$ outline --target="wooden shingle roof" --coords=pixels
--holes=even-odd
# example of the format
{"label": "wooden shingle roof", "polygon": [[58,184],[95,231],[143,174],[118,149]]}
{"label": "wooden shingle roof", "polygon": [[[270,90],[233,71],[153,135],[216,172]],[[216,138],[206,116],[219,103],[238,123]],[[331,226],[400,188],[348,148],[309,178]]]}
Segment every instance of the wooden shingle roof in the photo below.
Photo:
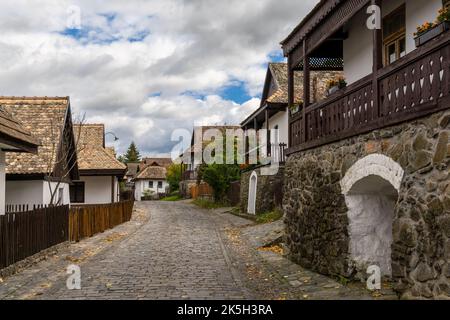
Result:
{"label": "wooden shingle roof", "polygon": [[5,145],[10,146],[2,149],[9,151],[26,151],[36,153],[39,143],[38,139],[31,134],[31,131],[26,129],[11,113],[6,110],[6,108],[0,105],[0,142]]}
{"label": "wooden shingle roof", "polygon": [[6,174],[47,174],[52,172],[57,161],[58,153],[58,149],[62,141],[62,133],[64,129],[68,115],[70,102],[68,97],[57,97],[53,98],[47,97],[0,97],[0,103],[5,109],[10,114],[21,123],[26,132],[31,132],[35,138],[39,140],[40,144],[37,154],[23,153],[8,153],[6,156]]}
{"label": "wooden shingle roof", "polygon": [[159,166],[149,166],[144,169],[144,170],[140,172],[136,178],[136,180],[166,180],[167,172],[166,168]]}
{"label": "wooden shingle roof", "polygon": [[104,124],[74,124],[74,134],[77,141],[78,155],[78,165],[81,175],[88,175],[95,172],[100,173],[103,171],[105,174],[110,173],[125,174],[127,166],[116,159],[113,152],[104,147]]}

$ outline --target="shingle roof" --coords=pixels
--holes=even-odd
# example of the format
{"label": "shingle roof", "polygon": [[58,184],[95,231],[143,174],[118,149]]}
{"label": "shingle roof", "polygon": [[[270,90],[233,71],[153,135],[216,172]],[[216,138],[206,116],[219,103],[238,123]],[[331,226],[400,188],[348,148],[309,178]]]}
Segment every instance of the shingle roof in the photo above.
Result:
{"label": "shingle roof", "polygon": [[138,180],[165,180],[167,175],[167,171],[166,168],[159,166],[149,166],[144,169],[144,170],[140,172],[136,178]]}
{"label": "shingle roof", "polygon": [[148,157],[146,158],[145,158],[141,161],[140,166],[141,169],[145,168],[146,166],[150,166],[155,164],[166,168],[170,167],[173,163],[172,159],[170,158],[154,158]]}
{"label": "shingle roof", "polygon": [[0,103],[13,117],[19,121],[25,129],[33,134],[40,142],[37,154],[31,154],[25,153],[21,154],[15,153],[8,153],[6,156],[6,173],[11,174],[47,174],[54,169],[57,157],[57,151],[61,141],[61,134],[64,128],[65,122],[69,108],[70,103],[68,97],[57,97],[53,98],[45,97],[0,97]]}
{"label": "shingle roof", "polygon": [[[278,88],[275,92],[268,97],[266,101],[269,103],[278,104],[288,104],[288,71],[286,63],[269,63],[269,69]],[[313,80],[316,79],[317,83],[317,97],[319,101],[325,97],[326,89],[326,81],[342,74],[342,72],[336,71],[311,71],[311,86],[313,86]],[[295,103],[301,103],[303,100],[303,71],[294,71],[294,99]]]}
{"label": "shingle roof", "polygon": [[5,142],[9,142],[14,148],[19,150],[23,150],[20,146],[16,146],[16,144],[24,144],[29,145],[29,148],[34,149],[33,151],[37,152],[37,147],[39,143],[38,139],[32,135],[30,131],[23,127],[23,124],[19,121],[9,112],[4,107],[0,105],[0,133],[2,137]]}
{"label": "shingle roof", "polygon": [[127,168],[126,176],[136,177],[135,176],[137,175],[139,166],[141,164],[137,163],[128,163],[126,164]]}
{"label": "shingle roof", "polygon": [[111,151],[104,148],[104,124],[74,124],[74,131],[75,139],[77,139],[78,157],[78,166],[82,174],[84,170],[106,171],[115,170],[123,170],[125,174],[126,166],[116,159]]}

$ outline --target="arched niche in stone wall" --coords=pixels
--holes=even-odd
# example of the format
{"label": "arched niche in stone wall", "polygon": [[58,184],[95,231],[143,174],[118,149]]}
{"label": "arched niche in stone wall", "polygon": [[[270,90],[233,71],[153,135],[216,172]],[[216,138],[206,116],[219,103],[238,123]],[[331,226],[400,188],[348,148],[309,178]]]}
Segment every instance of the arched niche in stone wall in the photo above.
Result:
{"label": "arched niche in stone wall", "polygon": [[358,161],[348,170],[341,182],[341,187],[348,208],[350,248],[350,257],[355,268],[363,272],[371,265],[379,266],[383,275],[388,276],[392,275],[391,256],[391,247],[393,239],[392,230],[395,208],[404,174],[402,167],[389,157],[379,154],[372,154]]}
{"label": "arched niche in stone wall", "polygon": [[251,174],[249,182],[248,203],[248,208],[247,213],[255,215],[256,213],[256,207],[257,189],[258,177],[256,172],[255,171]]}

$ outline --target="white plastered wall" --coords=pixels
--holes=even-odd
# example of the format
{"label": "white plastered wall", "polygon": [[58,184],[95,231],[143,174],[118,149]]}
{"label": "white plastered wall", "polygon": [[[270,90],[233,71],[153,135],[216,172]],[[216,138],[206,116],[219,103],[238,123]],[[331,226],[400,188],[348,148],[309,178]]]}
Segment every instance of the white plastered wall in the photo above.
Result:
{"label": "white plastered wall", "polygon": [[70,200],[69,185],[66,183],[48,182],[43,180],[28,180],[24,181],[6,181],[6,205],[27,205],[31,206],[36,205],[48,205],[51,201],[51,194],[57,189],[53,202],[57,203],[60,190],[61,190],[62,200],[62,204],[66,205],[70,204]]}
{"label": "white plastered wall", "polygon": [[[373,43],[372,32],[366,26],[366,21],[369,16],[363,10],[350,20],[347,27],[349,37],[344,41],[344,72],[348,83],[350,84],[372,73],[372,61]],[[414,38],[414,34],[417,26],[422,24],[427,21],[433,22],[436,19],[438,10],[442,7],[442,0],[385,0],[382,4],[383,8],[382,13],[383,17],[387,15],[405,3],[406,9],[406,51],[409,53],[416,49]]]}
{"label": "white plastered wall", "polygon": [[341,186],[348,209],[350,245],[350,255],[353,263],[357,269],[363,269],[370,265],[375,265],[379,266],[383,275],[390,276],[392,272],[391,263],[392,228],[395,206],[403,178],[404,172],[400,165],[384,155],[375,154],[363,158],[351,167],[341,182]]}
{"label": "white plastered wall", "polygon": [[5,204],[6,191],[5,168],[6,170],[5,157],[5,152],[1,150],[0,151],[0,215],[6,214],[5,213],[5,208],[6,202]]}
{"label": "white plastered wall", "polygon": [[[112,202],[112,176],[82,176],[79,180],[85,182],[85,204],[107,204]],[[117,180],[115,177],[114,186],[114,201],[117,201]]]}

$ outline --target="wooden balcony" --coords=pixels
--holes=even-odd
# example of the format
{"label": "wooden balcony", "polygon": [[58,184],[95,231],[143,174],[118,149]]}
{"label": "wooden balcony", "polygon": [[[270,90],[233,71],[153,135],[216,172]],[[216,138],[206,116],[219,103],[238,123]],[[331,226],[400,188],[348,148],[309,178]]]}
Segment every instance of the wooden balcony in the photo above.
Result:
{"label": "wooden balcony", "polygon": [[286,152],[290,154],[330,143],[381,128],[417,118],[445,109],[450,108],[450,33],[446,32],[439,38],[417,49],[398,61],[364,78],[318,103],[308,106],[303,110],[290,118],[290,138],[291,148]]}
{"label": "wooden balcony", "polygon": [[182,181],[190,181],[197,180],[197,175],[196,171],[189,170],[182,172]]}

